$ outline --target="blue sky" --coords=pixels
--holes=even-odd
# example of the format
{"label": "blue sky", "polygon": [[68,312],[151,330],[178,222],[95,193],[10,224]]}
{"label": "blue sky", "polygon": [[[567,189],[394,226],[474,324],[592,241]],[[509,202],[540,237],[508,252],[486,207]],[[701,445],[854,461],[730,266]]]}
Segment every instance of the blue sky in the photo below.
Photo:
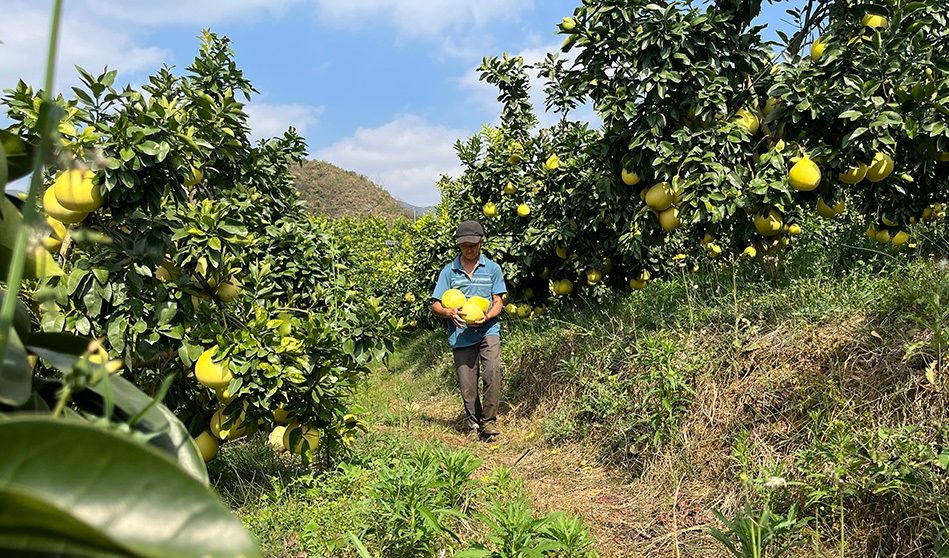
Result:
{"label": "blue sky", "polygon": [[[60,91],[77,82],[73,64],[97,71],[107,65],[120,71],[119,82],[138,84],[163,64],[185,69],[197,52],[200,29],[209,28],[232,39],[237,62],[259,92],[247,107],[255,137],[275,136],[293,124],[308,141],[310,155],[367,175],[399,198],[415,205],[432,205],[439,199],[434,184],[440,174],[458,175],[459,169],[452,143],[476,132],[484,122],[497,122],[499,111],[493,88],[478,82],[475,69],[483,57],[504,53],[521,54],[529,61],[542,59],[546,52],[557,48],[563,37],[556,36],[556,24],[579,4],[580,0],[157,0],[66,0],[56,88]],[[11,87],[20,78],[39,86],[44,60],[51,0],[3,0],[4,23],[0,32],[0,89]],[[776,22],[787,5],[765,6],[764,21]],[[542,102],[538,86],[534,102]]]}

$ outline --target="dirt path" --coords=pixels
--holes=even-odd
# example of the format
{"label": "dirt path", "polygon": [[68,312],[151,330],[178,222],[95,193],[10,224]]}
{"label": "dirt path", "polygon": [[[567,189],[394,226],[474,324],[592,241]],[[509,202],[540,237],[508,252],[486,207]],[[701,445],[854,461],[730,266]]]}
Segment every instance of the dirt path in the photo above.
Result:
{"label": "dirt path", "polygon": [[597,541],[597,548],[602,557],[673,556],[708,556],[707,539],[703,533],[704,527],[711,519],[700,500],[691,495],[696,491],[683,486],[674,497],[653,491],[647,479],[628,483],[625,474],[605,468],[582,442],[553,446],[543,440],[539,416],[543,412],[533,412],[531,418],[520,416],[517,408],[504,408],[498,424],[503,434],[493,443],[478,442],[462,433],[464,422],[459,396],[448,392],[447,382],[434,377],[432,372],[420,376],[395,368],[380,377],[372,388],[377,402],[392,417],[397,417],[398,425],[379,426],[407,431],[421,440],[434,440],[450,447],[465,448],[485,462],[475,476],[485,475],[499,466],[510,468],[516,478],[523,480],[531,504],[535,509],[547,512],[561,510],[579,514],[585,519]]}

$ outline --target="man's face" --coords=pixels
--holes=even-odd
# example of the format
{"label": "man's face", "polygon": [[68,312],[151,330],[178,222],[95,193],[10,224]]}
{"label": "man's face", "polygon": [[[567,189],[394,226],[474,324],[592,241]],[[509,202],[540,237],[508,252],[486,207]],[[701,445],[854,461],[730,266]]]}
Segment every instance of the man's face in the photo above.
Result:
{"label": "man's face", "polygon": [[479,257],[481,246],[481,242],[477,243],[463,243],[459,245],[463,258],[469,261],[477,259]]}

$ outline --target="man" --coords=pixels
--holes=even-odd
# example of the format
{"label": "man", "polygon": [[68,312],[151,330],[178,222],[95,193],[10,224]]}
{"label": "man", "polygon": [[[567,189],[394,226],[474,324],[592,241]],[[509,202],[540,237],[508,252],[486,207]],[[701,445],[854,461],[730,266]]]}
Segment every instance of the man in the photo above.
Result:
{"label": "man", "polygon": [[[497,412],[501,389],[500,354],[500,322],[498,317],[503,307],[501,296],[507,292],[500,266],[480,253],[485,232],[478,221],[464,221],[458,225],[454,239],[460,250],[460,256],[442,269],[432,294],[432,308],[435,314],[447,320],[446,324],[470,434],[489,440],[498,435]],[[458,289],[468,298],[480,296],[492,302],[483,319],[468,325],[461,310],[443,307],[441,300],[446,291],[453,288]],[[479,399],[479,365],[484,394]]]}

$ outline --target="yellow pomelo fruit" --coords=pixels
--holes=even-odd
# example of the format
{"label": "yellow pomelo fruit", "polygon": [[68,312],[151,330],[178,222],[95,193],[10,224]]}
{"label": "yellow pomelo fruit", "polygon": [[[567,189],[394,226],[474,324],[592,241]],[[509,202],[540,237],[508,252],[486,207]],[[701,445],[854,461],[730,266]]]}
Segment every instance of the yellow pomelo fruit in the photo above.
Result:
{"label": "yellow pomelo fruit", "polygon": [[216,288],[216,294],[217,298],[224,302],[231,302],[238,298],[242,290],[240,281],[234,278],[220,283]]}
{"label": "yellow pomelo fruit", "polygon": [[898,231],[890,240],[891,244],[895,246],[899,246],[905,243],[909,240],[910,236],[907,232],[903,231]]}
{"label": "yellow pomelo fruit", "polygon": [[508,303],[504,308],[505,311],[508,315],[512,317],[516,317],[517,315],[517,305],[513,303]]}
{"label": "yellow pomelo fruit", "polygon": [[681,224],[679,217],[679,208],[671,207],[660,212],[658,216],[660,225],[666,232],[671,232],[678,228]]}
{"label": "yellow pomelo fruit", "polygon": [[449,289],[444,294],[441,301],[443,306],[446,308],[450,308],[461,309],[467,301],[465,296],[459,289]]}
{"label": "yellow pomelo fruit", "polygon": [[195,374],[198,381],[204,385],[213,389],[225,388],[232,379],[232,375],[229,370],[227,362],[217,363],[213,362],[213,358],[219,348],[216,344],[202,353],[198,359],[195,368]]}
{"label": "yellow pomelo fruit", "polygon": [[645,196],[645,202],[650,208],[656,211],[663,211],[669,208],[672,204],[674,200],[674,193],[671,185],[667,182],[661,182],[654,185],[647,190]]}
{"label": "yellow pomelo fruit", "polygon": [[821,216],[828,219],[832,219],[837,215],[833,208],[828,205],[824,202],[823,198],[818,198],[816,209],[817,213]]}
{"label": "yellow pomelo fruit", "polygon": [[629,283],[631,287],[637,290],[641,290],[646,286],[650,279],[651,275],[648,270],[643,270],[638,277],[630,279]]}
{"label": "yellow pomelo fruit", "polygon": [[208,431],[204,431],[194,440],[204,461],[208,462],[216,456],[219,450],[219,440]]}
{"label": "yellow pomelo fruit", "polygon": [[859,183],[866,177],[868,170],[868,166],[863,163],[858,163],[857,166],[850,167],[847,171],[838,174],[838,178],[843,182],[850,185],[854,185]]}
{"label": "yellow pomelo fruit", "polygon": [[872,239],[876,237],[877,232],[875,228],[873,226],[869,226],[865,233],[867,237]]}
{"label": "yellow pomelo fruit", "polygon": [[780,233],[783,225],[782,216],[780,212],[775,209],[771,209],[767,212],[760,212],[755,215],[754,224],[756,231],[761,235],[767,237],[773,236]]}
{"label": "yellow pomelo fruit", "polygon": [[811,44],[810,54],[812,61],[816,62],[820,59],[826,48],[826,43],[823,43],[819,37]]}
{"label": "yellow pomelo fruit", "polygon": [[469,324],[473,324],[485,317],[484,311],[483,311],[478,303],[468,300],[463,306],[460,311],[464,316],[465,321]]}
{"label": "yellow pomelo fruit", "polygon": [[884,16],[870,13],[866,13],[861,20],[862,25],[872,28],[879,29],[884,29],[888,27],[888,19]]}
{"label": "yellow pomelo fruit", "polygon": [[933,220],[934,216],[934,212],[932,207],[927,207],[923,209],[921,215],[921,219],[925,221],[929,221]]}
{"label": "yellow pomelo fruit", "polygon": [[523,217],[527,217],[530,213],[530,207],[526,204],[520,204],[517,208],[517,212],[518,216]]}
{"label": "yellow pomelo fruit", "polygon": [[88,355],[88,362],[97,366],[103,366],[108,374],[113,374],[122,369],[124,365],[123,361],[120,359],[108,359],[108,353],[104,351],[101,353]]}
{"label": "yellow pomelo fruit", "polygon": [[531,315],[532,310],[530,306],[526,303],[522,303],[517,306],[517,316],[520,318],[525,318]]}
{"label": "yellow pomelo fruit", "polygon": [[191,171],[191,175],[185,178],[184,183],[185,187],[190,188],[200,183],[203,179],[203,172],[198,168],[192,165],[190,169]]}
{"label": "yellow pomelo fruit", "polygon": [[155,276],[160,282],[167,282],[172,281],[173,277],[170,271],[163,265],[162,265],[157,268],[156,267]]}
{"label": "yellow pomelo fruit", "polygon": [[[283,437],[283,444],[286,449],[292,453],[297,454],[301,454],[308,450],[312,453],[319,447],[321,438],[321,431],[317,428],[313,426],[300,426],[295,423],[291,423],[284,432]],[[296,440],[296,443],[291,447],[292,440]]]}
{"label": "yellow pomelo fruit", "polygon": [[743,254],[745,256],[749,258],[755,258],[757,255],[757,251],[755,247],[753,246],[749,246],[744,249]]}
{"label": "yellow pomelo fruit", "polygon": [[760,123],[758,116],[745,108],[742,108],[737,111],[734,121],[738,126],[746,130],[750,134],[754,135],[759,131]]}
{"label": "yellow pomelo fruit", "polygon": [[213,389],[218,400],[225,405],[229,404],[234,399],[234,395],[230,393],[225,387]]}
{"label": "yellow pomelo fruit", "polygon": [[812,191],[819,185],[821,178],[821,173],[817,164],[806,156],[793,165],[789,173],[788,178],[789,183],[795,190],[802,191]]}
{"label": "yellow pomelo fruit", "polygon": [[706,247],[707,253],[710,258],[716,258],[722,254],[722,247],[715,243],[709,243]]}
{"label": "yellow pomelo fruit", "polygon": [[875,237],[876,241],[882,244],[889,243],[890,239],[890,233],[886,230],[881,230],[875,233]]}
{"label": "yellow pomelo fruit", "polygon": [[247,423],[245,414],[242,409],[236,419],[223,414],[224,408],[222,407],[215,411],[211,418],[210,425],[210,432],[216,437],[221,440],[233,440],[241,437],[247,434],[249,424]]}
{"label": "yellow pomelo fruit", "polygon": [[59,239],[52,236],[47,237],[43,238],[42,243],[45,248],[50,252],[54,253],[59,251],[62,245],[62,240]]}
{"label": "yellow pomelo fruit", "polygon": [[707,245],[713,242],[714,242],[715,238],[711,233],[706,232],[700,242],[703,246]]}
{"label": "yellow pomelo fruit", "polygon": [[273,412],[274,421],[280,424],[286,424],[291,414],[282,407],[283,406],[278,406]]}
{"label": "yellow pomelo fruit", "polygon": [[939,162],[949,162],[949,152],[940,152],[938,159]]}
{"label": "yellow pomelo fruit", "polygon": [[561,295],[567,295],[573,292],[573,285],[571,281],[567,279],[562,279],[554,282],[554,290],[556,294]]}
{"label": "yellow pomelo fruit", "polygon": [[788,228],[788,234],[792,236],[797,236],[801,234],[802,232],[802,228],[797,224],[791,224]]}
{"label": "yellow pomelo fruit", "polygon": [[467,302],[472,302],[478,305],[482,312],[487,312],[491,304],[489,300],[483,297],[477,296],[472,296]]}
{"label": "yellow pomelo fruit", "polygon": [[769,97],[766,102],[762,110],[762,116],[766,116],[781,105],[781,100],[773,97]]}
{"label": "yellow pomelo fruit", "polygon": [[567,247],[562,245],[558,245],[555,250],[556,255],[560,258],[562,259],[566,259],[567,257]]}
{"label": "yellow pomelo fruit", "polygon": [[624,184],[631,186],[637,185],[641,180],[639,176],[636,172],[628,171],[624,168],[621,171],[621,178]]}
{"label": "yellow pomelo fruit", "polygon": [[283,440],[284,435],[288,427],[284,425],[279,425],[274,427],[268,436],[268,440],[269,444],[279,451],[283,451],[287,448],[284,447]]}
{"label": "yellow pomelo fruit", "polygon": [[486,202],[483,207],[483,214],[487,217],[493,217],[497,215],[497,210],[496,205],[492,202]]}
{"label": "yellow pomelo fruit", "polygon": [[897,223],[890,219],[887,215],[883,214],[880,219],[882,224],[889,227],[896,227]]}
{"label": "yellow pomelo fruit", "polygon": [[67,224],[77,224],[83,221],[88,214],[87,212],[69,210],[63,207],[56,198],[54,187],[50,186],[44,193],[43,202],[43,206],[45,211],[48,216],[61,222]]}
{"label": "yellow pomelo fruit", "polygon": [[503,193],[509,195],[513,194],[516,192],[516,188],[513,184],[511,181],[507,182],[503,189]]}
{"label": "yellow pomelo fruit", "polygon": [[560,166],[560,161],[558,155],[552,155],[545,161],[544,166],[546,170],[550,171],[558,169]]}
{"label": "yellow pomelo fruit", "polygon": [[92,182],[94,175],[91,171],[74,169],[60,173],[55,180],[53,186],[55,196],[60,205],[69,211],[90,212],[97,210],[105,203],[99,187]]}
{"label": "yellow pomelo fruit", "polygon": [[52,231],[51,236],[55,238],[60,240],[64,240],[66,236],[67,232],[65,225],[61,222],[54,218],[50,216],[46,217],[47,224],[51,227]]}
{"label": "yellow pomelo fruit", "polygon": [[888,154],[881,152],[877,152],[868,168],[866,175],[867,180],[874,182],[878,182],[887,178],[892,172],[894,168],[894,163],[892,158]]}
{"label": "yellow pomelo fruit", "polygon": [[599,282],[602,278],[602,273],[598,270],[594,269],[587,272],[587,280],[590,285],[595,284]]}

